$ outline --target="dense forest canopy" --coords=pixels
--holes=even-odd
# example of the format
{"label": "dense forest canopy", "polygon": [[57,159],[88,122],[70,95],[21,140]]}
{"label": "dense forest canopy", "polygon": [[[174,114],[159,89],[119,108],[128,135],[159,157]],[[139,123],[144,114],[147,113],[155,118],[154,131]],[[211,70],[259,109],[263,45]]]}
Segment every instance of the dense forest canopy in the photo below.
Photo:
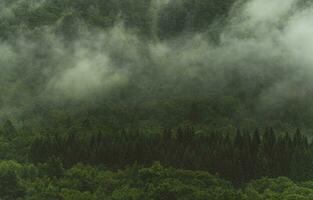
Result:
{"label": "dense forest canopy", "polygon": [[[309,181],[296,183],[287,178],[281,177],[275,179],[265,178],[249,182],[241,189],[235,188],[230,183],[210,174],[206,172],[200,171],[179,170],[172,168],[167,168],[157,163],[147,168],[136,166],[131,167],[126,170],[112,171],[79,164],[67,170],[56,162],[52,162],[41,166],[36,167],[32,165],[22,165],[12,161],[2,161],[0,165],[1,172],[0,177],[8,182],[5,186],[0,182],[1,189],[0,196],[4,199],[15,199],[38,200],[42,199],[61,200],[97,200],[101,199],[116,200],[206,200],[275,200],[279,199],[290,200],[309,200],[313,198],[313,194],[312,181]],[[36,179],[32,178],[36,175]]]}
{"label": "dense forest canopy", "polygon": [[0,0],[0,200],[35,200],[39,199],[64,200],[93,200],[97,199],[120,200],[236,200],[299,199],[304,200],[313,198],[313,108],[312,104],[313,90],[313,27],[313,5],[311,0]]}

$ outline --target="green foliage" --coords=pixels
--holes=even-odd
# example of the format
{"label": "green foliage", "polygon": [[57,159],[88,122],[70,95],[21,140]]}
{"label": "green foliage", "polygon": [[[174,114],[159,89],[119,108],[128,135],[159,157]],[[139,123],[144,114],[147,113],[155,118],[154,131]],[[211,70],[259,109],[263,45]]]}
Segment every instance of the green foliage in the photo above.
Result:
{"label": "green foliage", "polygon": [[[30,159],[32,162],[39,163],[49,162],[50,158],[58,157],[65,167],[70,167],[78,163],[88,163],[92,165],[102,165],[111,169],[120,169],[134,164],[149,165],[156,161],[158,161],[165,165],[183,169],[198,170],[205,170],[211,173],[218,174],[223,178],[230,180],[239,185],[253,179],[260,178],[265,176],[270,177],[286,176],[298,181],[312,180],[313,147],[309,140],[297,130],[293,137],[287,134],[278,136],[273,129],[266,129],[262,135],[257,129],[253,134],[245,132],[243,135],[239,129],[235,135],[228,134],[202,133],[196,132],[194,128],[188,126],[183,128],[179,128],[175,131],[168,129],[164,129],[163,133],[150,133],[128,130],[124,129],[115,133],[109,133],[105,134],[100,132],[88,135],[81,135],[73,133],[66,135],[50,135],[38,138],[31,144]],[[91,171],[83,177],[86,181],[90,180]],[[55,166],[51,169],[60,169]]]}
{"label": "green foliage", "polygon": [[23,166],[13,161],[1,161],[0,164],[0,198],[6,200],[14,199],[18,199],[19,197],[23,197],[24,193],[24,188],[21,183],[19,179],[18,173],[21,171],[22,167]]}
{"label": "green foliage", "polygon": [[[107,199],[112,200],[259,200],[275,199],[280,200],[313,199],[313,144],[298,130],[295,135],[281,134],[299,126],[305,134],[311,134],[313,129],[313,113],[310,93],[312,80],[311,76],[299,70],[296,62],[278,61],[279,57],[275,54],[274,58],[265,59],[249,53],[243,56],[231,53],[239,49],[227,44],[239,40],[250,45],[251,40],[240,40],[247,35],[227,38],[228,30],[234,21],[243,21],[240,17],[233,20],[232,8],[247,1],[225,0],[18,0],[0,0],[0,111],[0,183],[0,199],[7,200],[81,200]],[[87,98],[81,98],[81,90],[76,95],[73,88],[60,84],[65,93],[55,91],[54,82],[59,83],[62,78],[68,83],[78,67],[79,75],[74,87],[86,87]],[[89,81],[100,87],[96,92],[80,81],[86,76]],[[267,126],[274,127],[277,132],[270,129],[248,133],[246,130]],[[112,91],[105,87],[111,84],[110,79],[122,79],[124,84],[114,84]],[[293,6],[304,9],[309,6],[309,0],[303,0]],[[96,80],[101,71],[106,71],[101,80]],[[235,131],[240,126],[244,132]],[[238,46],[248,47],[237,42]],[[233,182],[224,181],[220,177]]]}
{"label": "green foliage", "polygon": [[[270,178],[264,178],[252,181],[241,188],[235,188],[228,182],[202,171],[189,171],[163,167],[158,162],[147,168],[136,166],[130,167],[124,170],[115,171],[111,171],[80,164],[72,168],[65,171],[64,175],[57,179],[48,177],[48,174],[36,175],[25,177],[19,175],[20,172],[29,170],[29,167],[12,161],[1,161],[0,166],[1,188],[0,199],[38,200],[42,199],[53,200],[94,200],[98,199],[121,200],[159,200],[205,200],[209,199],[216,200],[272,200],[276,199],[291,200],[307,200],[312,199],[313,195],[312,182],[293,183],[290,179],[284,177],[280,177],[276,179]],[[2,175],[7,173],[7,177]]]}

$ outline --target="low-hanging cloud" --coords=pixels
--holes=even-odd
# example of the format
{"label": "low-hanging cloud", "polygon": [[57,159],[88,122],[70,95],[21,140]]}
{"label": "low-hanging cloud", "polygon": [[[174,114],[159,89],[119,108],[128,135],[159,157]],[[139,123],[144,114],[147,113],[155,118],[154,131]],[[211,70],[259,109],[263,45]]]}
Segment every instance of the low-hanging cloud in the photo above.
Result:
{"label": "low-hanging cloud", "polygon": [[[311,54],[313,50],[313,8],[309,6],[303,7],[300,0],[248,0],[235,3],[226,21],[222,26],[218,42],[213,42],[207,31],[197,32],[186,32],[173,38],[160,40],[155,33],[151,39],[143,38],[133,29],[127,29],[122,20],[117,21],[112,28],[100,29],[80,22],[76,40],[66,41],[57,34],[58,25],[43,27],[32,30],[23,29],[16,40],[2,41],[0,47],[0,69],[13,77],[23,74],[22,80],[16,82],[15,87],[20,87],[29,79],[36,79],[42,85],[37,85],[34,80],[35,93],[30,95],[28,102],[38,99],[61,101],[65,100],[80,101],[95,97],[108,98],[115,91],[135,85],[138,93],[132,94],[143,99],[149,92],[167,96],[185,94],[192,88],[192,95],[212,94],[220,91],[226,95],[224,89],[229,85],[234,71],[240,75],[240,79],[252,95],[258,86],[253,84],[258,83],[262,85],[261,90],[254,97],[259,108],[256,112],[262,112],[283,105],[286,101],[306,95],[312,91],[313,61]],[[170,1],[156,1],[151,6],[150,11],[152,16],[151,29],[154,32],[158,31],[158,16]],[[6,15],[12,15],[10,9],[15,6],[10,4],[5,11]],[[13,94],[9,94],[7,99],[16,98]],[[9,68],[16,69],[14,73],[10,72]],[[295,90],[303,91],[300,96]]]}

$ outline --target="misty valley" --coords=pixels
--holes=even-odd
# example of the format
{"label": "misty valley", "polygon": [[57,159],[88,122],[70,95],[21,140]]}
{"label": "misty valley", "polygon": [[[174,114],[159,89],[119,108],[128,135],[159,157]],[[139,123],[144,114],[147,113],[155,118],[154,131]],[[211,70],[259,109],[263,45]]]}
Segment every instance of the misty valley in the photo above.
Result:
{"label": "misty valley", "polygon": [[313,1],[309,0],[0,0],[0,200],[309,200],[313,199],[313,27]]}

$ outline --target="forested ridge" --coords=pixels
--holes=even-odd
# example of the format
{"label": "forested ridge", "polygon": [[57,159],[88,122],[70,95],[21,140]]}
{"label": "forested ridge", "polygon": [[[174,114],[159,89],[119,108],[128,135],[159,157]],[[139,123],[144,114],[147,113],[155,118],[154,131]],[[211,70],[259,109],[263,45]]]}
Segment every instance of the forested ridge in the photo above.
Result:
{"label": "forested ridge", "polygon": [[313,83],[312,36],[313,8],[310,0],[74,0],[0,0],[0,199],[8,200],[21,199],[34,200],[38,199],[65,200],[75,199],[150,200],[195,200],[214,199],[218,200],[313,199],[313,112],[312,99]]}
{"label": "forested ridge", "polygon": [[188,127],[189,128],[179,129],[174,133],[169,130],[165,130],[161,135],[148,135],[145,133],[127,133],[123,131],[113,134],[104,134],[100,133],[86,136],[78,137],[73,134],[70,134],[65,136],[51,135],[47,137],[37,138],[33,143],[30,152],[31,160],[35,163],[44,163],[54,158],[59,158],[65,166],[70,167],[78,163],[84,163],[94,165],[102,165],[112,169],[121,169],[136,164],[146,166],[150,165],[157,161],[166,166],[172,166],[180,169],[197,170],[207,171],[216,174],[223,178],[231,181],[235,184],[240,185],[254,179],[265,177],[273,177],[286,176],[299,181],[312,180],[313,147],[306,137],[301,134],[299,130],[292,136],[287,135],[276,136],[272,129],[268,129],[262,135],[256,130],[253,134],[237,132],[235,136],[216,134],[196,134],[192,128]]}

